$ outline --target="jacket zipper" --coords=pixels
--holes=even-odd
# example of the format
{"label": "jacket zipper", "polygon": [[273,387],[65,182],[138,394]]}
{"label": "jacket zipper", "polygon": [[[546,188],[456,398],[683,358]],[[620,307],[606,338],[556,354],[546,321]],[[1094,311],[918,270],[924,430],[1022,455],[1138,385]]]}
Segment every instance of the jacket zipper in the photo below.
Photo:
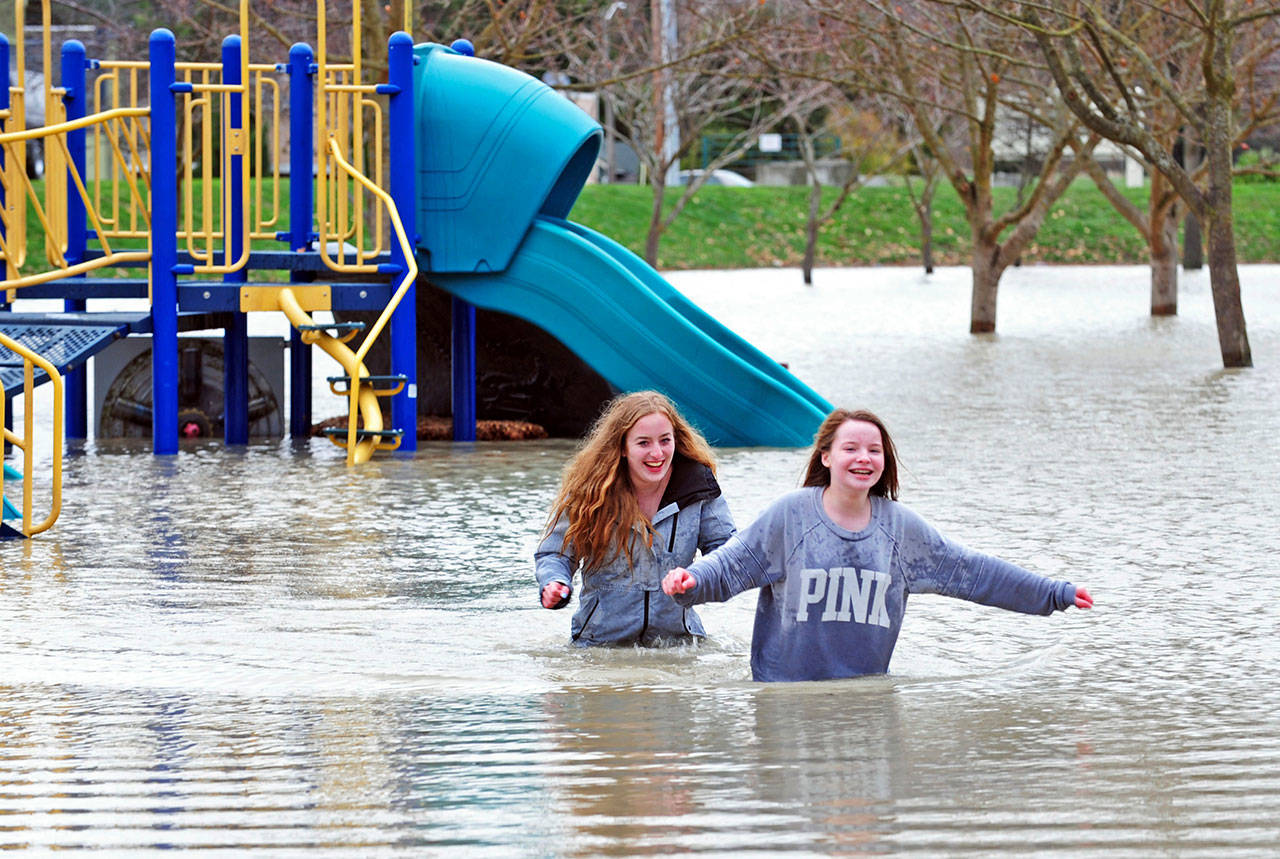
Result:
{"label": "jacket zipper", "polygon": [[673,552],[676,535],[676,530],[678,522],[679,509],[673,515],[668,547],[668,552]]}
{"label": "jacket zipper", "polygon": [[586,632],[587,627],[597,608],[599,607],[598,601],[592,608],[584,620],[582,625],[577,634],[572,637],[575,642]]}
{"label": "jacket zipper", "polygon": [[644,601],[643,624],[638,636],[638,641],[643,641],[644,634],[647,630],[649,619],[650,592],[646,590],[644,593]]}

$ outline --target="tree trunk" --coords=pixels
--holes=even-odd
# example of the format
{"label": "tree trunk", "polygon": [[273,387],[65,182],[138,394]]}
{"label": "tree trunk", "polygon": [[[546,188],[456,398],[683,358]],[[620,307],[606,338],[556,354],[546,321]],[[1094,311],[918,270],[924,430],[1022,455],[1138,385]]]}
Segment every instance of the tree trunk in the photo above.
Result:
{"label": "tree trunk", "polygon": [[806,225],[806,241],[803,260],[803,277],[805,285],[812,285],[812,271],[816,255],[816,245],[818,229],[819,212],[822,188],[820,183],[815,177],[810,186],[808,215]]}
{"label": "tree trunk", "polygon": [[972,262],[971,334],[992,333],[996,330],[997,295],[1000,277],[1004,267],[999,261],[1000,251],[998,244],[975,234]]}
{"label": "tree trunk", "polygon": [[662,211],[664,196],[664,187],[656,187],[654,190],[651,217],[646,235],[645,248],[645,261],[652,267],[656,269],[658,265],[658,250],[662,232]]}
{"label": "tree trunk", "polygon": [[1207,183],[1203,213],[1207,233],[1207,255],[1219,342],[1223,365],[1228,368],[1253,366],[1241,301],[1233,213],[1233,167],[1230,141],[1225,135],[1231,124],[1225,98],[1209,104],[1209,133],[1214,138],[1206,145]]}
{"label": "tree trunk", "polygon": [[[1189,210],[1185,216],[1183,227],[1183,240],[1182,263],[1185,270],[1200,270],[1204,264],[1203,241],[1203,232],[1201,228],[1201,223],[1194,211]],[[1204,159],[1205,153],[1202,147],[1193,147],[1193,155],[1194,163],[1188,163],[1188,170],[1194,170]]]}
{"label": "tree trunk", "polygon": [[1178,288],[1177,229],[1176,209],[1171,206],[1162,214],[1153,213],[1153,218],[1158,218],[1158,222],[1152,222],[1149,248],[1151,275],[1151,316],[1177,316]]}
{"label": "tree trunk", "polygon": [[1223,366],[1229,368],[1253,366],[1241,300],[1233,226],[1228,202],[1225,216],[1216,210],[1210,218],[1208,225],[1208,257],[1211,287]]}
{"label": "tree trunk", "polygon": [[[934,259],[932,245],[933,223],[931,199],[922,199],[922,203],[917,209],[918,216],[921,228],[921,253],[923,269],[926,274],[932,274],[934,270]],[[925,192],[931,197],[931,192]]]}
{"label": "tree trunk", "polygon": [[1200,222],[1194,212],[1187,211],[1184,221],[1183,254],[1183,265],[1186,270],[1198,270],[1203,267],[1203,240]]}

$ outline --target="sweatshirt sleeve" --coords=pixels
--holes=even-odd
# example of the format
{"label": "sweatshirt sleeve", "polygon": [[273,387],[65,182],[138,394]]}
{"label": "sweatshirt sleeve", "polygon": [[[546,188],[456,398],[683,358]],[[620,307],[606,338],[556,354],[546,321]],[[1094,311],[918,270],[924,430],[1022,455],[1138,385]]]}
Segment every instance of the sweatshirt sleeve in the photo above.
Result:
{"label": "sweatshirt sleeve", "polygon": [[705,556],[726,543],[737,531],[727,503],[721,495],[702,503],[698,548]]}
{"label": "sweatshirt sleeve", "polygon": [[783,519],[775,503],[748,527],[729,538],[720,548],[696,561],[687,568],[698,584],[688,592],[672,597],[685,607],[706,602],[723,602],[744,591],[769,584],[784,574],[782,563],[772,564],[771,559],[784,553],[784,539]]}
{"label": "sweatshirt sleeve", "polygon": [[1074,605],[1076,588],[1072,583],[1045,577],[998,558],[974,551],[943,536],[916,514],[908,513],[907,530],[917,532],[905,538],[901,545],[901,560],[912,592],[935,593],[1016,612],[1047,615]]}
{"label": "sweatshirt sleeve", "polygon": [[572,578],[578,563],[571,550],[565,546],[565,537],[568,527],[568,517],[561,516],[550,531],[544,536],[535,552],[535,575],[537,580],[539,593],[551,582],[560,582],[572,588]]}

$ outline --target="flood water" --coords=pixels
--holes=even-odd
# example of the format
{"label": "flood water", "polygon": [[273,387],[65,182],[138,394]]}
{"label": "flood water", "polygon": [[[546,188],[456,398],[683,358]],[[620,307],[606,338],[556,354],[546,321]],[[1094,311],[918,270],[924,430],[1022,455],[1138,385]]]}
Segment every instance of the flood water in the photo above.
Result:
{"label": "flood water", "polygon": [[[822,270],[808,289],[794,270],[673,274],[677,286],[834,402],[877,410],[894,433],[904,468],[903,500],[955,539],[1092,590],[1096,609],[1031,618],[928,595],[912,599],[890,676],[808,684],[752,684],[747,666],[754,593],[702,611],[711,638],[699,647],[579,651],[567,646],[570,613],[538,608],[530,553],[572,442],[426,444],[412,457],[389,456],[352,470],[327,440],[196,446],[162,459],[131,443],[77,444],[67,460],[64,510],[54,529],[32,540],[0,543],[0,847],[44,851],[85,848],[119,856],[190,847],[274,856],[592,856],[629,855],[1266,856],[1280,845],[1280,451],[1280,266],[1242,268],[1254,369],[1221,370],[1206,271],[1183,274],[1179,317],[1151,320],[1144,268],[1032,267],[1010,271],[1001,288],[998,335],[968,335],[968,270]],[[798,480],[804,450],[721,449],[720,480],[740,526]],[[317,416],[342,407],[317,398]]]}

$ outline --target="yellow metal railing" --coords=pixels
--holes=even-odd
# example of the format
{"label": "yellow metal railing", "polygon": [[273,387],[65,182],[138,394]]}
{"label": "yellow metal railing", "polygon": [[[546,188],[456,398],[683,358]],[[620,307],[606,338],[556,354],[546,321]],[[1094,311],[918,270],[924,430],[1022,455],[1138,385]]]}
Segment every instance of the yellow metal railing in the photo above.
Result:
{"label": "yellow metal railing", "polygon": [[[3,177],[5,204],[0,213],[5,230],[0,239],[0,255],[6,264],[3,286],[11,301],[17,288],[80,274],[125,262],[146,261],[150,255],[148,250],[113,249],[109,236],[99,235],[102,257],[71,264],[67,260],[67,219],[65,183],[69,177],[85,207],[88,223],[94,230],[103,231],[103,223],[84,178],[70,158],[66,134],[78,130],[118,127],[123,121],[147,114],[144,108],[115,110],[66,122],[60,110],[53,113],[55,121],[43,127],[0,134],[0,145],[7,156]],[[25,149],[26,140],[44,139],[48,180],[43,201],[17,158],[10,161],[11,154]],[[27,208],[33,211],[45,242],[45,257],[53,269],[24,275],[22,270],[28,259]],[[118,163],[140,156],[136,151],[127,151],[113,145],[113,154]],[[130,182],[129,191],[137,205],[143,205],[143,189]]]}
{"label": "yellow metal railing", "polygon": [[[224,229],[231,201],[222,198],[221,182],[232,174],[233,157],[244,156],[240,169],[243,211],[248,213],[241,238],[246,249],[251,239],[273,239],[280,220],[282,192],[280,122],[280,88],[275,64],[248,64],[249,84],[229,85],[222,83],[224,68],[218,63],[177,62],[179,81],[192,87],[180,102],[183,193],[179,235],[201,272],[224,273],[243,266],[245,257],[229,260]],[[144,237],[148,234],[145,211],[130,199],[123,206],[118,192],[122,181],[150,182],[147,160],[139,159],[124,165],[108,157],[107,141],[95,139],[90,148],[98,169],[94,175],[95,199],[103,216],[107,236]],[[135,61],[102,61],[92,87],[94,109],[103,111],[146,103],[148,62]],[[149,125],[144,121],[121,132],[131,140],[144,141],[149,149]],[[241,130],[231,133],[228,126],[233,96],[241,96]]]}
{"label": "yellow metal railing", "polygon": [[[342,158],[361,175],[370,175],[374,186],[384,187],[383,134],[384,114],[380,103],[369,96],[376,93],[376,86],[353,83],[358,74],[355,66],[320,63],[317,109],[317,124],[321,145],[318,149],[316,189],[316,217],[322,257],[328,266],[338,271],[365,272],[377,269],[375,259],[387,250],[382,241],[386,230],[382,208],[366,196],[367,186],[353,180],[346,170],[338,166],[336,159]],[[372,223],[368,223],[368,208],[373,208]]]}
{"label": "yellow metal railing", "polygon": [[[327,13],[325,0],[317,0],[317,97],[316,101],[317,155],[316,215],[321,257],[332,270],[347,272],[369,272],[377,269],[373,260],[386,251],[382,240],[387,231],[383,218],[384,208],[366,194],[372,187],[384,188],[384,114],[380,103],[373,98],[377,86],[362,83],[364,72],[362,50],[362,4],[356,3],[351,6],[350,35],[351,59],[349,63],[331,63],[328,57]],[[412,3],[400,4],[405,31],[410,29]],[[372,184],[354,180],[356,175],[371,176]],[[368,209],[372,209],[372,223],[368,223]]]}
{"label": "yellow metal railing", "polygon": [[[7,428],[3,430],[4,440],[22,452],[23,498],[21,532],[28,537],[46,530],[52,526],[59,516],[61,507],[63,436],[63,383],[61,375],[50,362],[0,332],[0,344],[23,359],[23,425],[21,435]],[[36,368],[44,370],[53,386],[53,423],[51,449],[52,463],[51,501],[49,514],[37,524],[32,522],[33,498],[34,494],[33,477],[35,468],[34,419],[34,373]],[[4,425],[6,396],[0,396],[0,426]],[[0,467],[0,497],[4,494],[4,474]]]}
{"label": "yellow metal railing", "polygon": [[[248,84],[221,84],[222,66],[210,63],[179,63],[176,69],[193,91],[183,99],[181,148],[183,168],[183,190],[179,232],[199,273],[224,273],[240,269],[247,262],[251,239],[273,238],[280,214],[281,181],[279,87],[273,65],[255,64],[246,66]],[[221,187],[235,172],[235,158],[239,158],[240,199],[235,204],[245,213],[240,238],[241,253],[233,260],[225,226],[231,222],[232,201]],[[232,99],[240,95],[240,128],[230,128]],[[221,128],[221,138],[215,159],[214,130]],[[201,133],[197,146],[196,129]]]}
{"label": "yellow metal railing", "polygon": [[[16,44],[17,86],[9,88],[11,105],[9,112],[0,112],[6,126],[0,140],[6,163],[0,177],[6,200],[0,215],[4,228],[0,243],[0,257],[5,262],[0,288],[6,301],[14,300],[19,287],[50,281],[125,262],[145,261],[150,256],[148,250],[112,248],[107,238],[101,235],[102,257],[72,265],[66,261],[68,181],[85,206],[88,223],[101,232],[105,225],[85,186],[86,180],[70,161],[66,134],[81,129],[99,136],[120,129],[146,115],[146,108],[136,106],[103,112],[67,123],[63,89],[52,87],[51,3],[45,0],[42,4],[43,39],[41,49],[44,77],[45,126],[34,129],[26,129],[25,80],[25,1],[14,4]],[[33,140],[42,141],[45,157],[45,180],[43,200],[26,172],[26,143]],[[29,247],[32,229],[39,231],[50,270],[31,273]],[[113,145],[114,158],[141,161],[138,144]],[[132,182],[124,193],[131,195],[136,206],[145,212],[145,193]],[[36,224],[28,223],[28,208],[35,216]]]}
{"label": "yellow metal railing", "polygon": [[[150,120],[148,111],[119,128],[119,136],[128,148],[140,156],[122,161],[112,156],[119,144],[99,128],[87,142],[87,161],[93,174],[93,200],[103,226],[101,235],[114,238],[146,239],[149,235],[150,159],[140,154],[150,152]],[[122,109],[135,108],[146,104],[148,89],[146,74],[150,64],[145,61],[104,61],[99,64],[99,72],[91,86],[92,95],[90,103],[94,114]],[[121,185],[130,188],[140,185],[148,189],[139,202],[138,195],[128,194],[121,200]]]}

